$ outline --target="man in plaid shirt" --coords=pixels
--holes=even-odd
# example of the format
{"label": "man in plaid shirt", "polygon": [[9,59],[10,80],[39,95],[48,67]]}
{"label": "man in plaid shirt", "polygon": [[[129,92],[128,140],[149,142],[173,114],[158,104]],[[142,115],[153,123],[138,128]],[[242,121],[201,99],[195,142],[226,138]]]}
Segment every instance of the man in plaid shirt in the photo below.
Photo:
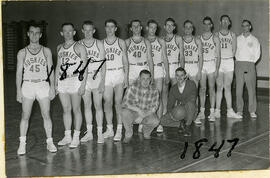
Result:
{"label": "man in plaid shirt", "polygon": [[129,142],[133,134],[133,123],[141,124],[145,126],[143,126],[143,134],[145,139],[150,139],[150,135],[152,131],[159,123],[158,116],[157,118],[156,112],[158,108],[159,104],[159,93],[157,89],[150,84],[151,78],[151,73],[147,70],[142,70],[139,75],[137,82],[136,82],[128,88],[124,97],[122,105],[123,106],[122,110],[122,114],[123,122],[126,132],[125,133],[125,137],[124,142],[127,143]]}

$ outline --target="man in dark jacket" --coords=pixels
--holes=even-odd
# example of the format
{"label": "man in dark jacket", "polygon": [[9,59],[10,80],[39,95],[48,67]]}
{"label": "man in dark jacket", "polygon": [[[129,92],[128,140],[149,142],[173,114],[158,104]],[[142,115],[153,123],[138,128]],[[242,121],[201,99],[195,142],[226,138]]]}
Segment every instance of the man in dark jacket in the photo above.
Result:
{"label": "man in dark jacket", "polygon": [[197,89],[196,84],[192,81],[187,79],[186,75],[186,71],[181,67],[180,67],[176,69],[175,74],[177,82],[177,84],[173,85],[170,90],[169,95],[167,109],[167,113],[162,117],[161,121],[161,125],[168,126],[172,126],[179,125],[180,123],[179,130],[180,132],[184,132],[184,136],[190,136],[191,134],[190,127],[193,120],[195,119],[196,115],[197,106],[196,103],[197,93]]}

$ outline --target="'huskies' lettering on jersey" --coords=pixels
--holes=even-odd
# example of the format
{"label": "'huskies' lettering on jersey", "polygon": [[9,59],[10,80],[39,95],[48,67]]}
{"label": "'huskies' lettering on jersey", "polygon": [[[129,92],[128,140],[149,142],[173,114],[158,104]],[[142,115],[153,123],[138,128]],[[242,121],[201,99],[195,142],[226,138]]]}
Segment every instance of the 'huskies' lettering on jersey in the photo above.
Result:
{"label": "'huskies' lettering on jersey", "polygon": [[206,61],[210,60],[215,59],[216,55],[215,51],[216,49],[216,47],[213,39],[213,35],[211,35],[208,39],[204,39],[202,35],[201,37],[203,54],[203,59]]}
{"label": "'huskies' lettering on jersey", "polygon": [[122,59],[123,55],[122,49],[121,48],[119,44],[119,38],[115,38],[117,39],[111,44],[108,44],[108,43],[105,38],[104,43],[105,52],[106,64],[106,70],[108,69],[115,68],[119,68],[123,67]]}
{"label": "'huskies' lettering on jersey", "polygon": [[231,32],[228,32],[228,34],[224,35],[220,32],[218,33],[219,35],[220,40],[221,52],[221,58],[231,58],[233,57],[232,42],[232,37]]}
{"label": "'huskies' lettering on jersey", "polygon": [[193,37],[190,43],[189,41],[189,43],[184,40],[184,53],[185,61],[197,61],[199,60],[198,55],[198,47],[196,43],[195,44],[195,40]]}
{"label": "'huskies' lettering on jersey", "polygon": [[144,38],[143,37],[141,41],[137,43],[131,38],[130,39],[130,45],[128,47],[127,51],[128,55],[128,59],[131,64],[135,64],[139,62],[147,62],[147,49]]}

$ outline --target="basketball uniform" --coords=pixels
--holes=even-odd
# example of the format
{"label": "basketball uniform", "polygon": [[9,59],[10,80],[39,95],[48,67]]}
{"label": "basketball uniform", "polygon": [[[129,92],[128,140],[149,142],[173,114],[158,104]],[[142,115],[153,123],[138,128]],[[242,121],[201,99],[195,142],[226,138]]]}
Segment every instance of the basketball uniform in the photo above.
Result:
{"label": "basketball uniform", "polygon": [[208,39],[204,39],[202,35],[201,38],[202,43],[203,57],[203,65],[202,72],[208,74],[214,73],[216,70],[216,47],[213,38],[213,34],[211,34],[211,35]]}
{"label": "basketball uniform", "polygon": [[100,59],[100,51],[97,44],[97,42],[96,38],[91,46],[87,46],[81,39],[80,43],[85,46],[87,53],[87,60],[91,60],[90,61],[88,65],[88,75],[86,83],[86,90],[98,89],[96,88],[98,88],[101,81],[101,68],[95,77],[95,79],[93,79],[94,76],[97,70],[101,64],[103,59]]}
{"label": "basketball uniform", "polygon": [[170,78],[175,78],[175,71],[180,65],[179,60],[179,56],[180,50],[176,42],[176,36],[174,35],[172,39],[169,41],[167,41],[165,40],[166,43],[167,55],[169,67],[169,72]]}
{"label": "basketball uniform", "polygon": [[188,74],[192,77],[195,77],[197,75],[198,69],[199,55],[198,51],[198,47],[195,41],[194,36],[191,41],[189,43],[184,40],[184,51],[185,65],[185,69],[187,73]]}
{"label": "basketball uniform", "polygon": [[225,72],[230,72],[234,71],[234,63],[233,56],[234,58],[232,47],[232,35],[230,31],[227,35],[223,35],[220,31],[218,34],[219,34],[221,49],[221,61],[220,65],[219,72],[222,72],[227,73]]}
{"label": "basketball uniform", "polygon": [[155,79],[164,78],[165,76],[165,72],[164,65],[162,59],[162,47],[158,39],[156,37],[155,40],[152,42],[151,43],[152,55],[154,67],[154,77]]}
{"label": "basketball uniform", "polygon": [[30,99],[42,99],[48,97],[49,97],[49,92],[50,88],[49,84],[46,80],[48,75],[48,71],[47,60],[44,54],[44,48],[42,45],[38,53],[34,54],[27,48],[29,47],[25,47],[25,57],[23,65],[23,76],[22,93],[23,97]]}
{"label": "basketball uniform", "polygon": [[119,42],[119,38],[115,38],[117,39],[111,44],[107,44],[109,43],[104,39],[105,57],[107,59],[106,62],[106,71],[105,82],[105,86],[110,86],[114,87],[119,84],[122,84],[124,81],[124,72],[122,59],[123,57],[123,52],[120,46]]}
{"label": "basketball uniform", "polygon": [[147,61],[147,47],[145,41],[145,40],[143,37],[141,41],[137,43],[131,38],[130,39],[130,44],[128,47],[127,51],[129,63],[129,79],[130,83],[137,79],[141,70],[145,70],[143,69],[149,70],[148,64]]}
{"label": "basketball uniform", "polygon": [[80,86],[81,86],[81,82],[79,79],[79,73],[75,74],[72,73],[77,69],[80,70],[82,70],[82,68],[78,68],[82,60],[81,59],[77,53],[76,53],[74,48],[77,43],[78,42],[74,42],[70,47],[66,48],[65,48],[63,44],[62,45],[59,50],[58,53],[58,58],[60,61],[60,65],[63,66],[64,69],[66,69],[66,64],[70,64],[66,71],[66,79],[65,77],[62,81],[60,78],[64,71],[61,70],[61,67],[59,73],[58,85],[58,89],[59,93],[77,93]]}

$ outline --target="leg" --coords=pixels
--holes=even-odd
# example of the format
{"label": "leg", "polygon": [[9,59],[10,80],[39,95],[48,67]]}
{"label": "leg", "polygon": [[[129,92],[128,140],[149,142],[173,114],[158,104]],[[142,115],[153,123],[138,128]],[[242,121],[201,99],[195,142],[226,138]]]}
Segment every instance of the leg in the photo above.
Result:
{"label": "leg", "polygon": [[200,82],[199,96],[200,98],[200,114],[198,115],[202,116],[200,117],[204,119],[205,117],[204,110],[205,112],[205,107],[206,91],[206,85],[207,75],[206,73],[202,73],[201,79]]}
{"label": "leg", "polygon": [[160,122],[156,114],[151,114],[153,115],[150,115],[144,118],[143,119],[141,123],[144,125],[143,130],[144,137],[147,139],[150,139],[150,135],[154,128],[158,126],[159,122]]}
{"label": "leg", "polygon": [[122,121],[125,128],[125,137],[124,141],[125,143],[129,142],[133,134],[133,124],[134,120],[138,117],[138,113],[137,115],[134,111],[129,110],[131,109],[126,108],[122,108],[122,116],[123,120]]}
{"label": "leg", "polygon": [[95,89],[94,91],[93,89],[93,94],[94,104],[96,112],[97,131],[98,138],[97,143],[104,143],[104,138],[102,134],[103,120],[103,114],[102,99],[102,95],[99,91]]}
{"label": "leg", "polygon": [[113,113],[112,109],[113,103],[113,87],[111,86],[105,86],[105,89],[103,97],[104,97],[104,108],[107,124],[107,129],[105,133],[104,134],[104,138],[112,137],[114,136],[113,125],[112,126]]}
{"label": "leg", "polygon": [[224,81],[225,97],[227,105],[227,109],[231,109],[232,107],[232,99],[231,90],[231,86],[233,78],[233,71],[229,72],[226,72],[224,75]]}
{"label": "leg", "polygon": [[236,96],[237,112],[238,112],[242,113],[243,111],[244,104],[243,97],[244,78],[244,73],[243,69],[241,65],[241,63],[237,62],[236,63],[235,68],[236,84]]}
{"label": "leg", "polygon": [[211,121],[215,121],[215,112],[214,114],[215,102],[216,97],[215,90],[215,77],[214,73],[210,73],[209,75],[208,73],[208,83],[209,91],[210,107],[210,111],[209,120]]}
{"label": "leg", "polygon": [[256,76],[255,65],[253,64],[249,64],[248,68],[248,70],[249,68],[248,73],[247,72],[244,76],[245,79],[248,92],[249,100],[249,112],[251,113],[255,113],[256,111],[257,104],[256,97]]}
{"label": "leg", "polygon": [[[157,78],[159,79],[155,79],[155,83],[156,87],[161,95],[162,91],[164,78]],[[163,110],[162,97],[159,97],[159,107],[157,111],[157,115],[159,120],[160,120],[163,114]],[[157,128],[157,132],[163,132],[163,128],[160,124]]]}
{"label": "leg", "polygon": [[163,81],[163,86],[161,95],[162,99],[163,109],[163,114],[162,112],[163,116],[167,111],[167,109],[168,95],[169,85],[164,82]]}
{"label": "leg", "polygon": [[224,74],[223,72],[219,72],[218,77],[216,79],[216,84],[217,88],[216,95],[216,106],[215,117],[220,118],[220,108],[223,95],[224,81]]}

